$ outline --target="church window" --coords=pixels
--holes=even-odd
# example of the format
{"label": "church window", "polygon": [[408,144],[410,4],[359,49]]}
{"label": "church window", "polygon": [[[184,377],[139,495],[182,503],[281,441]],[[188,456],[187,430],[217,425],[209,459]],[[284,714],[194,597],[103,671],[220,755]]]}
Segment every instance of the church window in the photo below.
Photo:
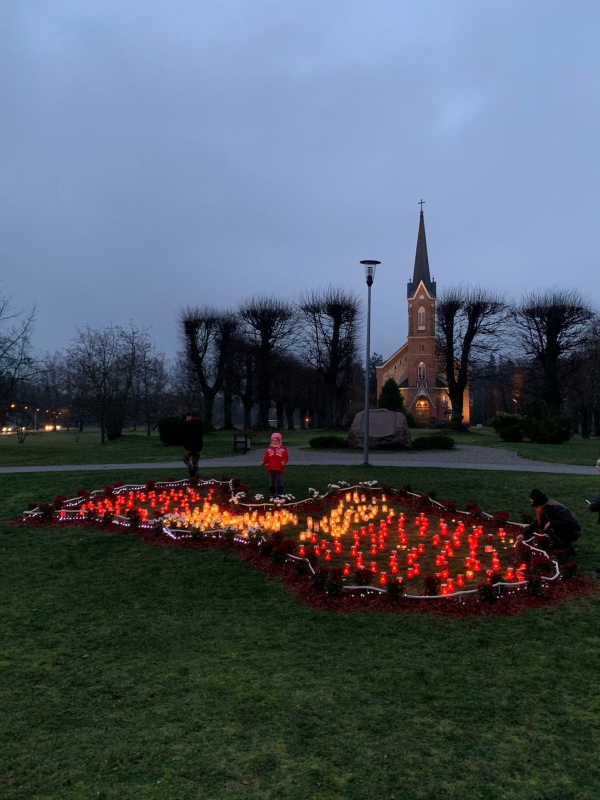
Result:
{"label": "church window", "polygon": [[418,380],[421,381],[425,381],[426,379],[426,365],[422,362],[420,362],[418,366]]}
{"label": "church window", "polygon": [[420,306],[418,310],[418,330],[424,330],[426,326],[426,310],[424,306]]}

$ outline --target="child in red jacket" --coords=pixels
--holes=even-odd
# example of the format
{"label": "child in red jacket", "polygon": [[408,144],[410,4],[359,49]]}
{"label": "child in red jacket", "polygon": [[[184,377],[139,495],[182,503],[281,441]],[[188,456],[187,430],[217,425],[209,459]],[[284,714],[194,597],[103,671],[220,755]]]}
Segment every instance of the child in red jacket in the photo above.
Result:
{"label": "child in red jacket", "polygon": [[266,465],[269,476],[270,501],[283,494],[282,478],[285,466],[289,459],[289,455],[287,450],[282,444],[282,438],[280,433],[273,433],[271,437],[271,443],[265,452],[262,462],[262,466]]}

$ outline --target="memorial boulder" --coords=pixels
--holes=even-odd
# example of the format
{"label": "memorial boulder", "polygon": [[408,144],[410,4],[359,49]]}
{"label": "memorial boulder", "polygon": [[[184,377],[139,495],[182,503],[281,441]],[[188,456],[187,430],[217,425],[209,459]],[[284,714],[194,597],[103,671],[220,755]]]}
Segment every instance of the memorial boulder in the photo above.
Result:
{"label": "memorial boulder", "polygon": [[[400,412],[396,412],[385,409],[374,409],[369,411],[369,449],[379,449],[383,448],[396,449],[408,449],[412,447],[410,431],[406,417]],[[348,446],[352,448],[362,448],[364,441],[364,425],[365,411],[358,413],[354,418],[347,438]]]}

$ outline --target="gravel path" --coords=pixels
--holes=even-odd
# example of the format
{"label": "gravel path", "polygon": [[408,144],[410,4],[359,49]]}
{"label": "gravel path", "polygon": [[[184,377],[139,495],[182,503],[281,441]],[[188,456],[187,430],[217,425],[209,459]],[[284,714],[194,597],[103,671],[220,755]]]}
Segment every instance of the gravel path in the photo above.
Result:
{"label": "gravel path", "polygon": [[[427,452],[422,451],[395,453],[371,453],[370,464],[374,466],[421,467],[481,470],[596,475],[595,466],[570,465],[538,461],[521,458],[513,451],[488,447],[460,445],[451,451]],[[0,474],[76,471],[95,471],[145,469],[172,469],[177,476],[183,469],[182,461],[147,463],[0,467]],[[362,454],[343,452],[322,452],[290,446],[290,465],[362,465]],[[201,460],[200,467],[218,469],[260,465],[262,454],[262,450],[246,454]]]}

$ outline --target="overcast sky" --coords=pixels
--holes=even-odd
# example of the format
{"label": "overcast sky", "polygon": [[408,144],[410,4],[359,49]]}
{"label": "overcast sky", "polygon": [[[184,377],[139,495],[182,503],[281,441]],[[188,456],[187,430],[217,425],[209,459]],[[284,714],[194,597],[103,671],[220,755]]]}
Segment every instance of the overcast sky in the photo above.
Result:
{"label": "overcast sky", "polygon": [[499,287],[514,295],[546,285],[578,286],[600,306],[599,168],[600,118],[600,4],[583,0],[294,0],[4,0],[0,5],[0,289],[22,308],[36,302],[40,308],[34,344],[42,351],[64,347],[78,326],[134,322],[148,327],[167,354],[176,348],[175,318],[180,304],[192,302],[231,306],[252,293],[273,293],[294,299],[302,289],[333,283],[366,292],[360,259],[380,259],[373,292],[373,349],[388,357],[406,338],[406,282],[412,270],[418,225],[418,200],[423,197],[431,268],[440,289],[459,282]]}

